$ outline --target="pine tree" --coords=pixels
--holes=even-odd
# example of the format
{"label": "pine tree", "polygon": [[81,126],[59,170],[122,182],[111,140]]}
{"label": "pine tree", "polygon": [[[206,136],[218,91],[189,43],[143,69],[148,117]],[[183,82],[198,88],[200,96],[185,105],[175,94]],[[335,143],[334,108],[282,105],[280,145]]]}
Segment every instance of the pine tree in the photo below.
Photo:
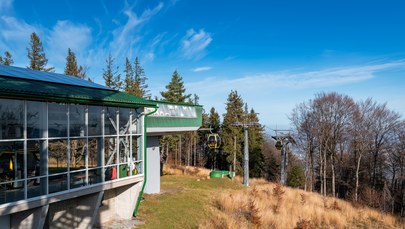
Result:
{"label": "pine tree", "polygon": [[[227,155],[227,159],[228,163],[233,162],[234,152],[234,137],[236,137],[236,146],[237,144],[236,155],[237,160],[241,166],[242,158],[243,134],[243,128],[233,125],[237,122],[243,122],[245,115],[243,108],[243,101],[241,97],[237,91],[232,91],[228,96],[226,107],[226,112],[224,116],[222,127],[220,134],[222,141],[222,146],[224,154]],[[241,167],[237,163],[236,168],[237,166],[237,171],[241,171]]]}
{"label": "pine tree", "polygon": [[30,44],[30,48],[27,48],[28,57],[30,61],[30,65],[27,67],[34,70],[38,70],[48,72],[52,72],[54,71],[54,67],[46,68],[47,62],[48,64],[48,59],[47,59],[43,49],[42,43],[40,39],[34,31],[31,35]]}
{"label": "pine tree", "polygon": [[135,76],[134,81],[134,85],[140,93],[139,97],[150,99],[151,95],[148,89],[148,85],[146,84],[146,80],[148,79],[145,75],[144,69],[143,68],[140,64],[138,57],[136,57],[134,68],[134,72]]}
{"label": "pine tree", "polygon": [[82,66],[78,67],[76,57],[74,51],[73,53],[69,47],[68,50],[68,55],[66,59],[66,64],[64,72],[67,75],[75,76],[76,77],[82,79],[86,78],[86,71]]}
{"label": "pine tree", "polygon": [[[260,126],[258,117],[253,108],[252,108],[250,112],[246,114],[247,116],[247,121],[251,123],[255,123],[258,125],[249,127],[249,134],[248,138],[249,146],[249,173],[251,177],[262,177],[264,170],[264,157],[263,153],[264,135],[264,128],[261,124]],[[246,105],[246,111],[248,110]]]}
{"label": "pine tree", "polygon": [[106,60],[106,69],[103,69],[103,79],[105,80],[105,84],[106,86],[115,90],[119,90],[122,88],[121,75],[118,73],[119,67],[115,67],[114,64],[115,59],[113,58],[111,54],[110,53],[108,57]]}
{"label": "pine tree", "polygon": [[132,65],[129,60],[127,56],[126,58],[125,67],[124,73],[125,71],[124,90],[125,92],[129,94],[135,95],[136,94],[134,91],[134,73]]}
{"label": "pine tree", "polygon": [[9,66],[13,64],[14,64],[14,62],[12,58],[12,55],[7,51],[4,52],[4,56],[3,58],[0,54],[0,64],[6,65]]}
{"label": "pine tree", "polygon": [[139,62],[139,60],[137,56],[134,65],[131,65],[131,64],[128,58],[126,58],[125,68],[124,73],[125,71],[125,80],[124,91],[129,94],[131,94],[138,97],[150,99],[151,96],[148,89],[147,90],[148,86],[146,83],[147,77],[145,77],[145,73]]}
{"label": "pine tree", "polygon": [[213,133],[218,133],[220,128],[220,119],[219,115],[216,111],[214,107],[213,106],[210,110],[210,114],[208,119],[209,125],[211,128]]}
{"label": "pine tree", "polygon": [[163,98],[163,101],[171,102],[176,103],[185,103],[187,99],[191,98],[191,94],[184,94],[186,90],[184,87],[184,83],[182,77],[178,74],[177,70],[175,70],[172,76],[171,82],[166,86],[167,91],[163,92],[160,92]]}

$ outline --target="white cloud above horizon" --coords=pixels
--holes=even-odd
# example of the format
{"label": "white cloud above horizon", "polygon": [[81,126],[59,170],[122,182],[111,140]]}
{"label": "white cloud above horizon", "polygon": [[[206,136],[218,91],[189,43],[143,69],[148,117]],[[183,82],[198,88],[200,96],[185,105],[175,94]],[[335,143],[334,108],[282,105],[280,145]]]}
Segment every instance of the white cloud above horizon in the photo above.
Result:
{"label": "white cloud above horizon", "polygon": [[[259,117],[261,118],[264,124],[278,124],[284,126],[288,126],[288,121],[287,116],[296,104],[310,98],[316,93],[323,91],[336,91],[341,93],[345,93],[345,88],[352,85],[362,84],[377,77],[380,72],[399,69],[405,69],[405,60],[399,60],[397,61],[376,63],[374,64],[366,64],[362,66],[345,66],[308,71],[294,72],[289,71],[277,72],[272,72],[250,75],[237,78],[229,79],[225,77],[209,77],[199,81],[185,84],[188,93],[197,94],[205,109],[212,107],[216,108],[221,115],[225,112],[225,104],[227,97],[231,90],[236,90],[248,104],[251,107],[255,108],[255,111],[260,113]],[[367,93],[359,97],[359,91],[348,96],[355,96],[355,99],[363,98]],[[380,99],[385,97],[380,92],[378,95]],[[376,92],[367,94],[377,96]]]}
{"label": "white cloud above horizon", "polygon": [[66,61],[67,51],[69,47],[76,55],[79,60],[85,59],[85,52],[78,52],[82,50],[87,50],[92,41],[91,28],[85,25],[75,24],[70,21],[65,20],[63,21],[57,21],[56,25],[52,29],[49,34],[47,38],[47,46],[50,48],[48,53],[53,65],[59,66],[63,66]]}
{"label": "white cloud above horizon", "polygon": [[377,72],[398,68],[405,68],[405,60],[400,60],[398,61],[385,63],[373,64],[361,66],[349,66],[330,68],[313,71],[301,72],[292,72],[288,71],[278,72],[272,72],[245,76],[238,78],[229,79],[221,77],[209,77],[197,82],[190,83],[187,86],[193,90],[204,91],[200,89],[206,87],[207,84],[215,79],[215,84],[210,86],[213,90],[209,90],[208,94],[212,94],[212,91],[226,90],[228,91],[241,89],[246,92],[255,91],[262,89],[266,89],[270,86],[273,88],[290,88],[297,89],[330,87],[360,82],[368,80],[374,77]]}
{"label": "white cloud above horizon", "polygon": [[190,59],[201,59],[205,54],[206,56],[206,49],[208,46],[213,40],[210,33],[205,32],[205,29],[200,29],[197,33],[194,29],[191,29],[187,30],[186,35],[182,38],[181,42],[181,46],[180,48],[182,53],[185,58]]}
{"label": "white cloud above horizon", "polygon": [[200,67],[194,68],[192,70],[193,72],[197,72],[208,71],[212,69],[212,67],[206,66],[202,67]]}

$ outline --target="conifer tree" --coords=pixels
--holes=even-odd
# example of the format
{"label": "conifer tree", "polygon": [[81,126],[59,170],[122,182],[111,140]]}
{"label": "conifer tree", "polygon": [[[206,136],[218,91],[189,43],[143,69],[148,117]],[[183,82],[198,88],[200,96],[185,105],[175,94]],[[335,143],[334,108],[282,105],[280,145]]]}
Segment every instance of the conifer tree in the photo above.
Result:
{"label": "conifer tree", "polygon": [[140,98],[141,97],[149,99],[151,98],[151,95],[148,89],[148,85],[146,84],[146,80],[148,79],[145,75],[144,69],[143,68],[140,64],[138,57],[136,57],[134,68],[134,72],[135,76],[134,80],[135,84],[135,87],[139,89],[137,89],[141,94]]}
{"label": "conifer tree", "polygon": [[122,87],[121,76],[122,75],[118,73],[119,67],[120,66],[115,66],[114,63],[115,60],[110,53],[107,59],[106,60],[106,69],[103,69],[103,79],[105,80],[105,84],[106,86],[115,90],[120,90]]}
{"label": "conifer tree", "polygon": [[184,86],[183,78],[178,74],[177,70],[175,70],[172,76],[171,82],[167,85],[166,86],[167,91],[163,92],[160,92],[163,98],[163,101],[178,103],[185,103],[187,99],[190,99],[191,95],[192,94],[184,94],[186,90]]}
{"label": "conifer tree", "polygon": [[27,50],[27,54],[30,61],[28,68],[35,70],[38,70],[48,72],[52,72],[54,71],[54,67],[47,68],[46,66],[48,62],[48,60],[43,49],[42,43],[40,39],[37,34],[34,31],[31,35],[30,40],[30,46]]}
{"label": "conifer tree", "polygon": [[69,47],[68,50],[68,55],[66,59],[66,64],[64,72],[67,76],[68,75],[74,76],[78,78],[83,79],[86,77],[86,73],[85,69],[81,66],[78,67],[76,57],[74,51],[73,53]]}
{"label": "conifer tree", "polygon": [[[263,153],[264,135],[264,127],[259,124],[259,119],[256,113],[253,108],[247,114],[247,121],[251,123],[255,123],[258,125],[249,127],[249,134],[248,138],[249,148],[249,173],[251,177],[258,177],[262,176],[264,169],[264,157]],[[246,103],[246,111],[248,110]]]}
{"label": "conifer tree", "polygon": [[124,74],[125,73],[124,87],[124,91],[129,94],[135,95],[136,94],[134,91],[134,73],[132,65],[129,60],[127,56],[126,58]]}
{"label": "conifer tree", "polygon": [[133,95],[138,97],[150,99],[151,96],[148,89],[147,90],[148,86],[146,83],[147,78],[145,74],[144,70],[140,64],[137,56],[133,66],[131,64],[128,58],[126,58],[125,68],[124,73],[125,71],[125,81],[124,90],[125,92]]}
{"label": "conifer tree", "polygon": [[218,113],[217,112],[213,106],[210,110],[210,114],[208,119],[209,125],[211,128],[213,133],[218,133],[218,132],[220,128],[220,118]]}
{"label": "conifer tree", "polygon": [[14,62],[12,58],[12,55],[7,51],[4,52],[4,56],[3,58],[0,54],[0,64],[6,65],[9,66],[13,64],[14,64]]}
{"label": "conifer tree", "polygon": [[[242,157],[243,135],[243,128],[233,125],[237,122],[243,122],[245,115],[243,108],[243,101],[241,97],[237,91],[232,91],[228,96],[226,107],[226,112],[224,116],[222,127],[220,135],[222,139],[222,146],[224,154],[227,155],[227,160],[229,164],[233,161],[234,151],[234,137],[236,137],[236,144],[237,146],[236,151],[236,155],[237,161],[242,162]],[[241,171],[241,162],[236,166],[237,171]]]}

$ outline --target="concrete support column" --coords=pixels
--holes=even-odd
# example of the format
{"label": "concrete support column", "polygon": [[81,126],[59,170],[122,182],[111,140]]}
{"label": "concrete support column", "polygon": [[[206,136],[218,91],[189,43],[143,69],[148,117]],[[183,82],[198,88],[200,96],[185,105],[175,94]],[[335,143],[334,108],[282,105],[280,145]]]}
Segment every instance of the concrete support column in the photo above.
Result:
{"label": "concrete support column", "polygon": [[146,160],[147,166],[147,181],[145,189],[145,193],[152,194],[160,193],[160,159],[159,140],[158,136],[148,136],[147,139],[147,162]]}
{"label": "concrete support column", "polygon": [[12,214],[10,218],[11,224],[11,228],[31,228],[40,229],[44,228],[45,221],[48,211],[49,205],[45,205],[45,206],[40,207],[20,212]]}
{"label": "concrete support column", "polygon": [[128,188],[128,186],[121,187],[117,189],[116,190],[115,206],[116,210],[116,215],[123,219],[132,219],[133,213],[135,209],[136,204],[141,188],[142,182],[132,185]]}
{"label": "concrete support column", "polygon": [[10,215],[2,215],[4,216],[0,216],[0,222],[1,228],[8,229],[10,229]]}

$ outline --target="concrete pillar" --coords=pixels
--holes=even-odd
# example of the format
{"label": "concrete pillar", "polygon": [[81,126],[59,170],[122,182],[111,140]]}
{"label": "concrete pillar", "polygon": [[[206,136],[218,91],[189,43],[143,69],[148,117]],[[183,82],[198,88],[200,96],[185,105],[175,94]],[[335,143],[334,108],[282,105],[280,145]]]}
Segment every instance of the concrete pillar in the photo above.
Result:
{"label": "concrete pillar", "polygon": [[145,189],[145,193],[152,194],[160,193],[160,159],[159,140],[158,136],[148,136],[147,139],[147,181]]}
{"label": "concrete pillar", "polygon": [[8,229],[10,229],[10,215],[2,215],[4,216],[0,216],[0,222],[1,228]]}
{"label": "concrete pillar", "polygon": [[115,192],[116,190],[117,195],[115,199],[115,204],[116,212],[117,216],[123,219],[132,219],[133,213],[135,209],[136,203],[138,199],[139,193],[142,187],[142,182],[133,185],[129,188],[126,186],[121,187],[116,189]]}
{"label": "concrete pillar", "polygon": [[12,214],[10,218],[11,218],[11,228],[31,228],[40,229],[44,228],[44,225],[45,221],[48,211],[49,205],[45,205],[45,206],[40,207]]}
{"label": "concrete pillar", "polygon": [[48,218],[47,217],[45,228],[60,228],[83,229],[92,228],[95,221],[95,217],[97,217],[99,213],[99,207],[102,199],[103,191],[83,196],[54,203],[50,205],[49,209]]}

